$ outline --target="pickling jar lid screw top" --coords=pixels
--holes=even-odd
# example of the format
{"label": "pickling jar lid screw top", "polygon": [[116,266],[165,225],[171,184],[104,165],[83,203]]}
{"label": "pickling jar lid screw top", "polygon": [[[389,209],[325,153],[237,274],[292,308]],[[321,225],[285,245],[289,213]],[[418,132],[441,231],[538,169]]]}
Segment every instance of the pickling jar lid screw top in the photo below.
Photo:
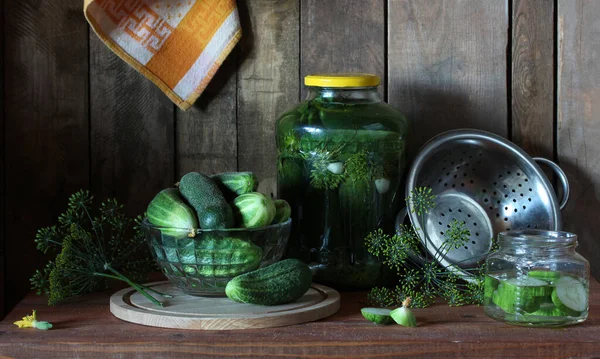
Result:
{"label": "pickling jar lid screw top", "polygon": [[321,74],[314,74],[305,76],[304,83],[306,86],[325,87],[339,88],[352,87],[363,87],[378,86],[380,83],[380,79],[377,75],[362,73],[325,73]]}

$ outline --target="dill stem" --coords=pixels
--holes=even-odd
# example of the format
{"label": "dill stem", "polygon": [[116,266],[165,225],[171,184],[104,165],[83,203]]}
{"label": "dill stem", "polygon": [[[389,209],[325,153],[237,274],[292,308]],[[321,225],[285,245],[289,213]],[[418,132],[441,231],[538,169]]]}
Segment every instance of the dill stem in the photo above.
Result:
{"label": "dill stem", "polygon": [[[155,293],[156,294],[166,298],[173,298],[173,296],[168,294],[163,293],[152,288],[141,284],[136,283],[138,286],[147,291],[150,291]],[[96,275],[117,280],[124,281],[123,279],[117,276],[107,274],[99,273],[93,273]]]}
{"label": "dill stem", "polygon": [[153,303],[158,306],[163,307],[163,304],[159,301],[146,292],[142,287],[130,280],[119,272],[107,265],[106,268],[110,271],[115,274],[115,276],[111,276],[107,274],[101,273],[93,273],[96,275],[107,277],[120,280],[125,282],[135,289],[143,295],[149,300]]}

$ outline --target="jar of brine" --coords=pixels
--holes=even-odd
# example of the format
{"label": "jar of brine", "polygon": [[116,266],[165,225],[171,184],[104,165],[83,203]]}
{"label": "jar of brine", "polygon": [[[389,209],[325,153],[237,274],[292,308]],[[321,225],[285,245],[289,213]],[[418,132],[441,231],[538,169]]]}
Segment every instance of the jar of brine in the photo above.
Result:
{"label": "jar of brine", "polygon": [[311,268],[316,282],[333,286],[338,289],[367,289],[379,284],[384,275],[381,259],[369,254],[365,246],[365,238],[374,230],[392,228],[399,202],[404,197],[396,193],[405,168],[405,143],[408,133],[408,122],[404,116],[381,99],[377,91],[379,77],[367,74],[320,74],[306,76],[305,84],[308,88],[307,98],[282,115],[277,122],[276,132],[278,151],[278,196],[290,203],[292,210],[292,233],[288,243],[287,255],[305,261]]}
{"label": "jar of brine", "polygon": [[538,230],[523,230],[500,233],[498,237],[499,250],[489,256],[486,261],[486,274],[484,288],[484,309],[486,314],[494,319],[514,325],[549,327],[570,325],[582,322],[588,317],[589,262],[575,251],[577,244],[577,236],[573,233]]}

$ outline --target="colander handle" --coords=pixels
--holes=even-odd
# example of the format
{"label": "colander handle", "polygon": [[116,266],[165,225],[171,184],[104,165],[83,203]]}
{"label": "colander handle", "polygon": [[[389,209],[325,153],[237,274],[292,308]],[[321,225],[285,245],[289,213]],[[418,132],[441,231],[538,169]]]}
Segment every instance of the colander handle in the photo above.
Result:
{"label": "colander handle", "polygon": [[566,205],[568,201],[570,193],[570,188],[569,184],[568,179],[565,173],[560,167],[560,166],[553,162],[547,159],[539,157],[536,157],[532,159],[538,163],[544,164],[551,168],[556,175],[558,176],[562,186],[562,190],[563,194],[562,198],[560,202],[560,209],[562,210]]}

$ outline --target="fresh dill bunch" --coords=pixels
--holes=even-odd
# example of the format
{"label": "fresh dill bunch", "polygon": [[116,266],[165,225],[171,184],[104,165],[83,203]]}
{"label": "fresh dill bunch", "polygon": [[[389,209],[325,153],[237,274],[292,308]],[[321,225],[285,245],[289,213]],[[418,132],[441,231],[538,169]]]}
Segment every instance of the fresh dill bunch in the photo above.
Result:
{"label": "fresh dill bunch", "polygon": [[401,229],[398,234],[392,236],[385,234],[381,228],[373,231],[366,236],[365,242],[368,252],[376,256],[383,256],[383,261],[388,267],[393,268],[399,271],[405,266],[407,260],[419,250],[418,238],[412,227],[401,225]]}
{"label": "fresh dill bunch", "polygon": [[401,229],[399,233],[390,238],[382,252],[384,257],[383,263],[399,272],[407,265],[407,261],[411,262],[411,256],[415,256],[418,251],[418,238],[414,230],[408,226],[401,225]]}
{"label": "fresh dill bunch", "polygon": [[397,302],[394,296],[394,292],[388,288],[384,287],[373,287],[367,295],[368,302],[374,305],[385,307],[393,306]]}
{"label": "fresh dill bunch", "polygon": [[[412,300],[411,307],[418,308],[424,308],[428,307],[434,303],[435,295],[421,289],[407,289],[401,291],[402,296],[397,296],[400,298],[394,306],[399,306],[405,298],[410,297]],[[402,287],[398,287],[396,288],[402,289]]]}
{"label": "fresh dill bunch", "polygon": [[412,298],[411,307],[418,308],[424,308],[430,306],[433,302],[434,298],[431,297],[417,290],[412,289],[400,286],[396,286],[395,288],[391,289],[384,287],[373,287],[367,295],[368,302],[372,305],[382,307],[397,307],[408,297]]}
{"label": "fresh dill bunch", "polygon": [[[394,290],[377,288],[372,297],[380,300],[379,304],[389,306],[390,301],[394,299],[393,305],[399,306],[405,297],[412,297],[414,307],[425,307],[431,305],[436,297],[441,297],[451,306],[457,306],[469,304],[482,304],[485,267],[481,266],[473,268],[461,268],[456,264],[451,264],[444,268],[435,258],[446,257],[449,252],[460,248],[466,244],[470,239],[471,234],[467,227],[465,222],[455,220],[450,223],[450,228],[444,232],[444,240],[433,259],[427,252],[423,254],[421,241],[415,228],[411,226],[402,225],[395,236],[386,235],[380,228],[372,232],[365,238],[365,244],[368,252],[382,258],[383,264],[396,271],[399,276],[399,283]],[[435,207],[435,197],[430,188],[417,188],[410,195],[406,202],[412,201],[414,211],[420,216],[427,214],[429,210]],[[492,251],[498,245],[492,240]],[[456,274],[463,272],[468,278]],[[425,230],[424,234],[427,239],[427,234]]]}
{"label": "fresh dill bunch", "polygon": [[75,193],[70,197],[67,210],[59,216],[58,225],[39,229],[35,239],[38,250],[46,253],[51,250],[57,254],[54,260],[49,262],[43,270],[37,270],[30,280],[33,289],[40,295],[47,295],[49,305],[59,303],[80,295],[108,288],[111,280],[120,280],[126,282],[158,305],[158,301],[145,292],[149,289],[134,282],[145,278],[149,272],[157,269],[145,243],[143,233],[139,226],[141,217],[131,218],[125,215],[123,206],[113,199],[109,199],[101,204],[96,217],[91,215],[93,199],[89,192],[81,190]]}
{"label": "fresh dill bunch", "polygon": [[50,294],[50,287],[49,278],[50,274],[54,268],[55,264],[54,261],[49,261],[46,265],[42,270],[38,269],[37,268],[35,272],[30,281],[32,289],[36,292],[37,295],[43,295],[49,298]]}
{"label": "fresh dill bunch", "polygon": [[414,189],[406,200],[407,203],[411,202],[413,205],[413,212],[418,214],[420,216],[427,213],[436,206],[435,200],[436,196],[432,193],[432,189],[429,187],[419,187]]}
{"label": "fresh dill bunch", "polygon": [[368,235],[365,239],[365,244],[367,248],[367,251],[375,256],[380,256],[388,247],[391,240],[391,235],[385,234],[381,228],[375,230],[368,234]]}
{"label": "fresh dill bunch", "polygon": [[449,224],[450,228],[447,229],[444,234],[445,240],[442,247],[442,252],[445,252],[463,247],[469,240],[471,234],[464,221],[458,221],[454,219]]}

